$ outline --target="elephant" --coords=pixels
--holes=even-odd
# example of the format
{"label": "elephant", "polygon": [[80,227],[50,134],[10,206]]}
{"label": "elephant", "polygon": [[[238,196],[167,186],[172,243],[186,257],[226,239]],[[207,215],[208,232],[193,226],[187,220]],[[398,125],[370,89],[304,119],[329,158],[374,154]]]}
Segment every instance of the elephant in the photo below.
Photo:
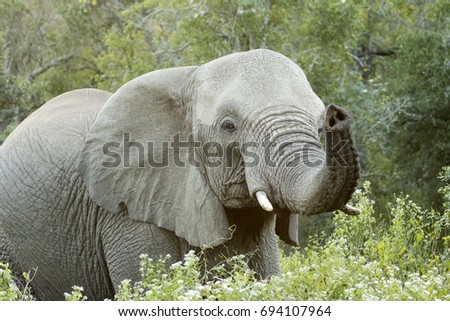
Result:
{"label": "elephant", "polygon": [[326,107],[312,89],[302,69],[286,56],[266,48],[228,54],[199,66],[178,67],[153,71],[129,81],[114,93],[90,88],[70,91],[50,100],[24,120],[7,138],[0,150],[0,258],[7,258],[16,272],[37,270],[31,283],[37,299],[60,301],[73,285],[83,286],[85,295],[92,300],[112,299],[123,279],[140,280],[139,257],[143,253],[154,259],[170,254],[169,264],[182,260],[185,254],[194,249],[210,267],[235,254],[244,254],[250,267],[262,279],[280,273],[278,239],[295,246],[298,238],[298,216],[340,210],[354,216],[360,211],[348,204],[356,187],[359,176],[358,153],[352,138],[349,112],[332,104]]}

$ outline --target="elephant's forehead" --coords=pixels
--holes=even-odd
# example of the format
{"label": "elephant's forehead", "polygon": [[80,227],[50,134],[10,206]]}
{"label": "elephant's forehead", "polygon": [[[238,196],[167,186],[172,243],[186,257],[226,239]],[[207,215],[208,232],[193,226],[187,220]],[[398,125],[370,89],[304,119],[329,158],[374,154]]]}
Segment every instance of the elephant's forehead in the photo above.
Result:
{"label": "elephant's forehead", "polygon": [[278,53],[268,50],[256,50],[250,52],[231,54],[206,64],[199,69],[197,76],[197,100],[199,109],[197,113],[203,120],[209,123],[214,121],[215,117],[225,109],[234,109],[238,114],[282,104],[296,106],[300,109],[307,110],[314,118],[319,117],[323,113],[324,107],[322,102],[314,93],[301,68],[288,58]]}
{"label": "elephant's forehead", "polygon": [[323,112],[324,107],[322,102],[313,91],[305,78],[287,78],[282,74],[278,74],[270,76],[262,73],[256,75],[241,75],[232,79],[206,82],[199,87],[197,99],[199,109],[197,112],[204,122],[212,123],[218,115],[231,111],[236,115],[244,117],[248,114],[264,110],[269,107],[282,105],[295,107],[300,111],[307,111],[313,118],[319,118]]}
{"label": "elephant's forehead", "polygon": [[248,52],[232,54],[218,59],[208,63],[201,67],[198,73],[200,83],[207,84],[210,89],[219,89],[234,81],[239,81],[240,83],[259,84],[273,83],[274,81],[278,81],[282,83],[293,82],[305,82],[306,78],[301,68],[288,58],[280,54],[266,50],[257,50]]}

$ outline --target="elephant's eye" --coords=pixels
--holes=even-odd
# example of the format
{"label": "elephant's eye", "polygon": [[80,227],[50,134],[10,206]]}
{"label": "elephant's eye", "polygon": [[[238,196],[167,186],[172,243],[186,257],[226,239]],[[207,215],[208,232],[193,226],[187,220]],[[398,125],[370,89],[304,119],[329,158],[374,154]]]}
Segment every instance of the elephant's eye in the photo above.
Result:
{"label": "elephant's eye", "polygon": [[236,130],[236,126],[231,120],[227,119],[222,122],[221,128],[226,131],[230,133],[234,132]]}

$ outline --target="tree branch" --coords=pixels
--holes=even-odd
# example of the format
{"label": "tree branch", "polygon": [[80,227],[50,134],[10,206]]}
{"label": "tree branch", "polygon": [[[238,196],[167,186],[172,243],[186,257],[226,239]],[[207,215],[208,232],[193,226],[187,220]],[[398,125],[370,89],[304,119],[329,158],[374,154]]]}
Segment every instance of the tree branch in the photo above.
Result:
{"label": "tree branch", "polygon": [[177,53],[182,51],[191,45],[192,44],[188,41],[181,45],[181,47],[172,49],[168,49],[156,51],[152,54],[155,55],[159,55],[165,53],[174,54],[172,53]]}
{"label": "tree branch", "polygon": [[30,82],[34,81],[36,77],[43,73],[52,68],[68,61],[72,59],[78,55],[78,53],[74,52],[69,54],[68,54],[55,58],[48,63],[44,65],[39,67],[26,76],[26,80]]}
{"label": "tree branch", "polygon": [[387,49],[389,50],[377,50],[371,51],[370,50],[369,55],[382,56],[391,56],[396,54],[395,50],[391,50]]}

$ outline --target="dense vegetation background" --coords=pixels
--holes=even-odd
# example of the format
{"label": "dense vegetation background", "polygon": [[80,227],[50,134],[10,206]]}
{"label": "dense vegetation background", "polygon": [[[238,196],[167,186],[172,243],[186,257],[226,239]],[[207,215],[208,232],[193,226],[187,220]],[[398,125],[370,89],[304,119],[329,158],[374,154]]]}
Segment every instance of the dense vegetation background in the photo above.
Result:
{"label": "dense vegetation background", "polygon": [[331,1],[299,0],[160,1],[100,0],[1,0],[0,5],[0,65],[0,130],[3,141],[11,130],[33,110],[49,99],[68,90],[84,87],[95,87],[112,91],[136,76],[160,68],[203,63],[232,52],[260,48],[269,48],[285,54],[303,68],[316,92],[326,104],[333,102],[348,109],[354,117],[354,133],[359,147],[363,171],[362,181],[369,179],[372,183],[374,196],[380,206],[394,193],[404,192],[412,196],[418,203],[438,207],[441,202],[436,186],[440,185],[437,176],[443,166],[450,164],[450,79],[450,2],[446,0],[335,0]]}
{"label": "dense vegetation background", "polygon": [[[304,70],[315,91],[326,104],[333,102],[349,110],[353,117],[354,133],[360,153],[362,169],[362,182],[370,180],[375,209],[370,208],[370,216],[393,237],[399,233],[390,230],[396,223],[392,202],[400,194],[407,195],[426,210],[407,209],[404,219],[423,213],[428,225],[439,221],[439,233],[432,236],[426,227],[423,238],[435,238],[437,248],[443,245],[448,224],[440,220],[449,209],[438,190],[444,183],[437,178],[444,165],[450,165],[450,0],[335,0],[327,1],[305,0],[292,1],[284,0],[173,1],[89,0],[0,0],[0,134],[0,144],[18,123],[47,100],[68,90],[84,87],[93,87],[114,91],[127,81],[141,74],[160,68],[203,63],[232,52],[260,48],[268,48],[281,52],[299,64]],[[439,267],[448,272],[448,261]],[[420,240],[421,248],[426,251],[425,243]],[[416,243],[408,241],[407,248]],[[363,236],[364,243],[371,239]]]}

